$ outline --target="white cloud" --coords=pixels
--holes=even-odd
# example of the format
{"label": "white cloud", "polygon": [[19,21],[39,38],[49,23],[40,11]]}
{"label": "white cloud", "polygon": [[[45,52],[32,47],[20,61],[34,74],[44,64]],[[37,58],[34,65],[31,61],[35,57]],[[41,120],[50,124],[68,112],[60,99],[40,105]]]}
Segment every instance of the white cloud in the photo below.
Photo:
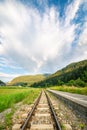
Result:
{"label": "white cloud", "polygon": [[84,0],[74,0],[67,8],[65,14],[66,17],[65,20],[66,25],[70,24],[70,23],[76,16],[81,4],[82,4]]}
{"label": "white cloud", "polygon": [[41,6],[46,6],[48,2],[48,0],[36,0],[40,7]]}
{"label": "white cloud", "polygon": [[79,46],[82,46],[87,45],[87,20],[84,25],[83,30],[80,36],[79,41]]}
{"label": "white cloud", "polygon": [[[78,54],[76,53],[74,58],[72,58],[69,55],[72,50],[72,42],[75,40],[76,36],[75,32],[78,27],[79,29],[79,26],[73,23],[72,24],[70,23],[76,16],[80,6],[82,2],[81,0],[76,1],[74,0],[74,2],[69,5],[68,6],[65,11],[65,19],[60,19],[59,14],[60,13],[56,11],[55,7],[47,8],[46,9],[42,17],[38,10],[29,6],[30,7],[28,7],[17,1],[5,1],[0,3],[0,35],[3,36],[2,43],[1,45],[0,43],[0,54],[1,56],[5,56],[10,60],[9,62],[13,60],[16,63],[24,69],[28,71],[29,73],[44,72],[53,72],[57,70],[58,66],[62,66],[71,59],[77,59],[76,55]],[[79,39],[78,47],[77,47],[79,51],[76,52],[82,51],[79,48],[79,44],[82,44],[82,40],[84,37],[84,43],[86,39],[87,30],[84,30],[81,35]],[[69,56],[69,57],[68,61],[64,60],[64,56],[65,57],[68,56]],[[84,49],[84,53],[87,54],[85,50],[85,47]],[[43,0],[42,0],[40,4],[42,4]],[[83,54],[82,57],[84,57]]]}
{"label": "white cloud", "polygon": [[0,71],[0,80],[4,80],[2,81],[6,82],[13,79],[15,77],[21,76],[18,74],[13,74],[1,73]]}
{"label": "white cloud", "polygon": [[78,52],[74,54],[78,57],[79,60],[86,59],[87,59],[87,20],[84,24],[82,32],[79,37],[78,43],[75,51]]}

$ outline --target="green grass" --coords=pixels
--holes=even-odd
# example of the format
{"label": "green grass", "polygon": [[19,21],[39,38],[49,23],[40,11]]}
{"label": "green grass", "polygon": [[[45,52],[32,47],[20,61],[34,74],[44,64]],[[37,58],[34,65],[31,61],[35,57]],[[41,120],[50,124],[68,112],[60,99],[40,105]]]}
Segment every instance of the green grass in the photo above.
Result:
{"label": "green grass", "polygon": [[82,88],[80,87],[81,88],[76,87],[72,87],[64,86],[56,86],[49,88],[51,89],[61,91],[73,93],[85,95],[87,95],[87,87]]}
{"label": "green grass", "polygon": [[11,108],[11,111],[5,115],[3,116],[5,116],[5,120],[3,124],[1,122],[0,125],[0,130],[8,129],[10,130],[12,126],[12,117],[15,111],[16,111],[15,104],[16,103],[21,101],[25,104],[29,104],[33,103],[38,96],[41,90],[42,89],[28,88],[20,88],[14,87],[16,88],[9,87],[11,88],[7,87],[3,87],[5,88],[0,88],[0,112],[1,112],[8,108]]}
{"label": "green grass", "polygon": [[10,88],[12,89],[0,89],[0,112],[4,111],[6,109],[11,107],[16,103],[20,102],[20,101],[24,100],[24,103],[28,103],[29,104],[33,102],[38,95],[40,91],[40,89],[30,89],[32,88],[26,89],[14,89]]}
{"label": "green grass", "polygon": [[38,92],[40,92],[40,89],[37,89],[37,91],[31,90],[31,94],[30,92],[29,96],[26,96],[28,97],[24,99],[23,102],[25,104],[31,104],[33,101],[34,103],[34,101],[38,96]]}
{"label": "green grass", "polygon": [[5,128],[6,126],[10,128],[12,124],[12,115],[14,114],[15,110],[14,106],[11,110],[11,112],[6,114],[5,117],[5,124],[4,122],[5,126],[4,124]]}

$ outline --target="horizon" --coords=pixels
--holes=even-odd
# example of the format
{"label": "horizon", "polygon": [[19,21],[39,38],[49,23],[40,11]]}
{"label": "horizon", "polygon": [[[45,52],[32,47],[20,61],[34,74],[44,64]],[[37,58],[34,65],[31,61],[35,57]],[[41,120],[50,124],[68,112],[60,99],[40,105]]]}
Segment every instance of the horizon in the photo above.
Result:
{"label": "horizon", "polygon": [[70,64],[71,63],[80,61],[85,60],[87,59],[87,13],[86,15],[87,9],[87,1],[85,0],[35,0],[10,0],[12,1],[5,0],[1,0],[0,3],[0,80],[7,82],[16,77],[24,75],[33,75],[38,74],[53,73]]}
{"label": "horizon", "polygon": [[51,75],[57,72],[58,71],[62,70],[63,69],[69,65],[75,63],[81,62],[82,61],[86,61],[87,59],[85,59],[77,62],[73,62],[69,64],[68,64],[62,68],[57,70],[56,72],[52,73],[39,73],[33,74],[29,75],[31,74],[19,75],[17,76],[12,78],[12,79],[9,80],[11,81],[4,81],[2,82],[9,83],[14,79],[18,77],[25,76],[30,76],[43,75],[47,75],[45,74]]}

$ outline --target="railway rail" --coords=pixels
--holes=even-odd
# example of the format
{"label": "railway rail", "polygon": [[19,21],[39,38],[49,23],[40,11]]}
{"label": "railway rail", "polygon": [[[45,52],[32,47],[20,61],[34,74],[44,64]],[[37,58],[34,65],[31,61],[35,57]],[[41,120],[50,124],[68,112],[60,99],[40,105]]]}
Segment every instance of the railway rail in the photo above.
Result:
{"label": "railway rail", "polygon": [[20,129],[21,130],[61,130],[60,123],[59,123],[56,115],[52,104],[50,99],[47,93],[43,91],[42,91],[38,98],[33,106],[31,111],[29,113],[26,119],[22,125]]}

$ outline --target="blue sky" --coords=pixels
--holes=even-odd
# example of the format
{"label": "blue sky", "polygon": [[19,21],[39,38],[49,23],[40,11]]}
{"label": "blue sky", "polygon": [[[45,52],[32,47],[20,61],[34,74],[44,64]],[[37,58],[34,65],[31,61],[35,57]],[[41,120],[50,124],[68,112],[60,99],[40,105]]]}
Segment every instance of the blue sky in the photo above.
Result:
{"label": "blue sky", "polygon": [[52,73],[64,67],[68,64],[72,62],[76,62],[82,60],[87,59],[87,13],[86,15],[87,9],[87,1],[85,0],[0,0],[0,80],[6,81],[6,82],[11,80],[13,78],[20,75],[24,75],[42,73]]}

